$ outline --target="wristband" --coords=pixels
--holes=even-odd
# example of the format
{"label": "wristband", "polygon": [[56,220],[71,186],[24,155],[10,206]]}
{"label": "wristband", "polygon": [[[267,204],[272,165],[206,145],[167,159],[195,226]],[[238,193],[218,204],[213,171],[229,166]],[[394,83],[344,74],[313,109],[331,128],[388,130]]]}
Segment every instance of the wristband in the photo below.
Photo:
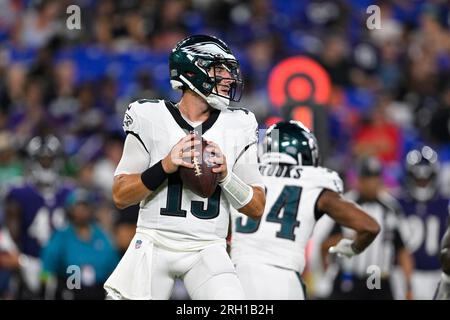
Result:
{"label": "wristband", "polygon": [[231,204],[234,208],[239,209],[243,207],[251,201],[253,197],[253,188],[245,183],[236,175],[232,172],[229,172],[227,176],[222,180],[219,183],[227,198]]}
{"label": "wristband", "polygon": [[143,183],[149,190],[154,191],[164,182],[168,175],[163,169],[162,164],[162,160],[161,160],[155,164],[151,167],[145,170],[141,175],[141,179]]}

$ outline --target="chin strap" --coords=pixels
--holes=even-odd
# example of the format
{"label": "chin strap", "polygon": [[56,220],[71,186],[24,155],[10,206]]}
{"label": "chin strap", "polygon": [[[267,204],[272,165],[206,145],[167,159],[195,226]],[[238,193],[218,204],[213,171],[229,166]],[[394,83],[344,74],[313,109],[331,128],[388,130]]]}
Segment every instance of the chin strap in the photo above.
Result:
{"label": "chin strap", "polygon": [[[191,90],[198,94],[201,97],[212,107],[219,110],[224,110],[228,108],[230,100],[227,98],[219,96],[216,94],[212,93],[208,96],[205,95],[201,92],[187,79],[182,75],[180,75],[180,78],[189,88]],[[171,80],[171,82],[172,88],[176,89],[180,89],[183,85],[183,83],[173,80]]]}
{"label": "chin strap", "polygon": [[207,97],[205,99],[210,106],[216,109],[220,110],[224,110],[228,108],[229,104],[230,101],[227,98],[219,96],[213,93],[212,93]]}

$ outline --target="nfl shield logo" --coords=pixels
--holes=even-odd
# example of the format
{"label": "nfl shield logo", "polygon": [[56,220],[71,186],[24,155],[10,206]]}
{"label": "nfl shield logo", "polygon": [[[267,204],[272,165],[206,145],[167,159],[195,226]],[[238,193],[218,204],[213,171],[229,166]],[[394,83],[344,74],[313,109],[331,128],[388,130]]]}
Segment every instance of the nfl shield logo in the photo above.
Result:
{"label": "nfl shield logo", "polygon": [[137,240],[135,244],[135,249],[139,249],[141,247],[142,241],[141,240]]}

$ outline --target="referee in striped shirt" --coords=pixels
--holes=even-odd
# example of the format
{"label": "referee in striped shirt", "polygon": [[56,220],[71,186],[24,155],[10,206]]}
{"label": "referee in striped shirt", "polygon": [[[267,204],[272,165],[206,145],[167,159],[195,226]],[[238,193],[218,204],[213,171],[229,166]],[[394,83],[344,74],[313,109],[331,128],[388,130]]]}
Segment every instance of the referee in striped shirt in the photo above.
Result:
{"label": "referee in striped shirt", "polygon": [[[336,263],[338,264],[339,270],[334,282],[331,299],[361,299],[365,300],[380,299],[393,300],[393,295],[390,280],[390,276],[396,262],[400,265],[403,272],[406,284],[406,299],[412,299],[410,280],[413,269],[413,258],[406,248],[400,232],[400,207],[395,199],[390,196],[383,188],[381,163],[375,158],[371,157],[362,160],[358,167],[358,181],[356,190],[351,190],[345,195],[347,199],[352,200],[358,204],[380,224],[381,230],[378,236],[366,250],[359,255],[351,258],[337,258]],[[336,224],[332,230],[330,236],[322,245],[322,250],[326,250],[343,238],[352,238],[353,234],[352,230],[340,226]]]}

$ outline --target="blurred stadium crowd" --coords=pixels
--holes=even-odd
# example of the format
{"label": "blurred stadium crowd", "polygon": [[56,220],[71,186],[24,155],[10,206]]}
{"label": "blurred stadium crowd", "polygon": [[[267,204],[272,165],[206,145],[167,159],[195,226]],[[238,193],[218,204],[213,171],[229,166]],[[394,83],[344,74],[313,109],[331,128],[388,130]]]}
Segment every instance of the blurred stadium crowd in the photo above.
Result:
{"label": "blurred stadium crowd", "polygon": [[[40,186],[41,197],[51,210],[60,209],[70,213],[75,226],[82,225],[92,215],[96,221],[97,238],[87,246],[77,245],[74,250],[82,255],[104,257],[108,265],[95,264],[82,270],[83,281],[98,289],[115,266],[133,234],[137,211],[133,208],[121,212],[112,205],[111,192],[114,170],[121,156],[124,137],[122,126],[123,115],[129,103],[140,98],[163,98],[175,100],[179,95],[169,87],[168,55],[176,42],[188,35],[202,33],[217,35],[229,44],[240,61],[245,87],[241,104],[254,112],[262,129],[271,117],[282,117],[280,110],[272,106],[268,97],[267,80],[274,65],[289,56],[304,55],[317,60],[328,73],[332,82],[330,102],[326,105],[327,148],[324,152],[323,164],[341,173],[348,189],[354,186],[357,159],[369,155],[378,157],[383,165],[383,179],[388,190],[394,195],[402,189],[405,182],[404,158],[409,150],[424,145],[430,145],[438,154],[441,168],[437,176],[439,189],[447,199],[450,195],[450,10],[447,1],[399,0],[384,1],[272,0],[235,1],[231,0],[60,0],[1,0],[0,8],[0,226],[4,227],[10,199],[23,206],[34,201],[16,190],[26,182]],[[4,255],[8,244],[0,237],[0,298],[35,298],[34,290],[24,290],[13,271],[15,263]],[[45,230],[43,219],[32,227],[40,241],[29,248],[28,255],[44,260],[44,266],[56,273],[56,256],[64,253],[55,242],[42,254],[38,248],[48,240],[52,230]],[[367,7],[374,4],[381,8],[381,29],[370,30],[366,27]],[[76,3],[81,9],[81,29],[68,30],[66,7]],[[72,194],[71,201],[58,199],[65,192]],[[88,247],[99,245],[104,249],[93,252]],[[51,164],[46,164],[40,157],[52,158]],[[95,290],[84,297],[99,295]],[[85,204],[81,210],[76,203]],[[90,196],[82,195],[87,190]]]}

